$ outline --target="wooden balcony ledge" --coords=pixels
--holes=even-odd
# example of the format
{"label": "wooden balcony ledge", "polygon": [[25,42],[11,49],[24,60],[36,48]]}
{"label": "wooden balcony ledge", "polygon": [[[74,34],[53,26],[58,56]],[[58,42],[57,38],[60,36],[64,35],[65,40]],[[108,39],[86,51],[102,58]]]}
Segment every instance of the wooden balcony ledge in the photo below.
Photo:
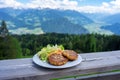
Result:
{"label": "wooden balcony ledge", "polygon": [[52,69],[44,68],[39,66],[34,63],[33,64],[32,58],[17,59],[7,60],[1,60],[0,63],[0,80],[49,80],[55,78],[59,78],[67,76],[74,76],[84,74],[100,73],[104,73],[105,74],[97,74],[90,76],[85,76],[73,78],[63,79],[66,80],[120,80],[120,72],[105,73],[103,72],[111,71],[116,70],[120,70],[120,51],[109,51],[107,52],[101,52],[91,53],[79,54],[82,56],[83,60],[79,65],[69,68],[63,69]]}

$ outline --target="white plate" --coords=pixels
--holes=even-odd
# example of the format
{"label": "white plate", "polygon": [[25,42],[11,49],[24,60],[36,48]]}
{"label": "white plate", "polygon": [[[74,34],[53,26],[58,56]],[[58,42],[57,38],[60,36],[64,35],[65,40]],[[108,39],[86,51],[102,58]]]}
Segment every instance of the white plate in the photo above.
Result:
{"label": "white plate", "polygon": [[82,62],[82,58],[79,54],[78,56],[78,59],[74,61],[69,61],[65,64],[61,66],[56,66],[52,65],[47,62],[44,62],[41,60],[40,59],[36,53],[33,57],[33,62],[40,66],[47,68],[51,68],[58,69],[67,68],[75,66],[81,63]]}

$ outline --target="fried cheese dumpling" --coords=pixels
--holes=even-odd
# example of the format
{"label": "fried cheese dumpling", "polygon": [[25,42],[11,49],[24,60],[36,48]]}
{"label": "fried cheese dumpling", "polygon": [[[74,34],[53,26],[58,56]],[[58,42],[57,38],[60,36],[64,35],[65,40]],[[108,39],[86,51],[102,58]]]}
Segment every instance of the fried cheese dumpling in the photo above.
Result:
{"label": "fried cheese dumpling", "polygon": [[52,53],[52,54],[48,56],[48,62],[53,65],[58,66],[60,66],[66,64],[68,61],[69,60],[62,55],[63,54]]}
{"label": "fried cheese dumpling", "polygon": [[63,52],[63,56],[65,56],[67,58],[72,61],[72,60],[76,60],[78,57],[78,55],[75,51],[71,50],[64,50]]}

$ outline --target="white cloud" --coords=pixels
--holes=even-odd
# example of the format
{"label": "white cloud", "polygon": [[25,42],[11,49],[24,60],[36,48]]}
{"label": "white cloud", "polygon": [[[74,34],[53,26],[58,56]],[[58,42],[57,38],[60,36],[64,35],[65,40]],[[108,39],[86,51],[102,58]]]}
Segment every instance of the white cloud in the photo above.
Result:
{"label": "white cloud", "polygon": [[0,0],[0,8],[4,7],[8,7],[21,8],[39,8],[37,7],[44,8],[50,8],[54,9],[58,8],[67,9],[75,9],[77,7],[78,3],[77,1],[63,0],[31,0],[30,3],[22,4],[24,3],[17,2],[17,0]]}
{"label": "white cloud", "polygon": [[[81,12],[94,13],[116,13],[120,12],[120,0],[114,0],[110,2],[104,2],[100,5],[102,6],[94,6],[90,5],[82,6],[77,5],[80,4],[76,1],[78,0],[32,0],[30,4],[29,2],[27,5],[29,7],[35,8],[39,7],[44,8],[48,8],[57,9],[55,8],[65,9],[76,10]],[[85,0],[81,0],[79,1],[83,1]]]}
{"label": "white cloud", "polygon": [[102,6],[106,8],[111,6],[107,3],[105,1],[104,3],[103,1]]}
{"label": "white cloud", "polygon": [[111,1],[110,3],[112,6],[113,11],[116,12],[120,12],[120,0],[114,0],[116,1]]}
{"label": "white cloud", "polygon": [[86,6],[80,7],[79,6],[78,11],[88,13],[112,13],[113,11],[111,10],[114,10],[110,8],[108,4],[104,4],[101,6]]}
{"label": "white cloud", "polygon": [[[56,8],[65,9],[76,10],[81,12],[94,13],[116,13],[120,12],[120,0],[113,0],[109,2],[103,2],[100,6],[96,6],[90,5],[80,6],[78,0],[30,0],[30,2],[28,3],[23,3],[25,4],[18,2],[16,1],[18,0],[0,0],[0,7],[7,7],[22,8],[40,8],[38,7],[43,8],[47,8],[58,9]],[[81,2],[85,0],[79,0]]]}
{"label": "white cloud", "polygon": [[108,2],[104,2],[100,5],[102,6],[90,6],[92,5],[86,6],[78,7],[78,11],[82,12],[95,13],[112,13],[110,14],[116,13],[120,13],[120,0],[113,0],[115,1]]}
{"label": "white cloud", "polygon": [[0,0],[0,8],[5,7],[12,7],[17,8],[23,6],[23,4],[19,2],[18,2],[15,0]]}
{"label": "white cloud", "polygon": [[75,9],[78,4],[77,1],[61,0],[32,0],[31,2],[26,4],[26,6],[30,7],[31,8],[39,8],[37,7],[44,8],[50,8],[54,9],[58,8],[67,9]]}
{"label": "white cloud", "polygon": [[58,4],[55,4],[57,3],[53,0],[32,0],[31,2],[26,4],[27,7],[32,8],[39,8],[37,7],[46,8],[56,8]]}

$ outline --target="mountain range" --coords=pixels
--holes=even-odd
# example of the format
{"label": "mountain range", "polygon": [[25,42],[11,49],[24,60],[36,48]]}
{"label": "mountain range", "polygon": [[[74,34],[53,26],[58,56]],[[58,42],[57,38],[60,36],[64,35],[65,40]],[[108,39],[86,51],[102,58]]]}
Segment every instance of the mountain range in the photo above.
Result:
{"label": "mountain range", "polygon": [[101,20],[105,21],[104,22],[108,24],[109,25],[105,25],[100,28],[105,29],[106,29],[112,32],[117,35],[120,35],[120,13],[116,13],[118,14],[115,14],[107,16]]}
{"label": "mountain range", "polygon": [[111,24],[120,23],[120,13],[116,13],[118,14],[113,14],[105,17],[101,20],[109,24]]}
{"label": "mountain range", "polygon": [[83,25],[91,23],[93,23],[93,21],[85,16],[79,13],[79,12],[68,10],[62,10],[46,9],[30,9],[18,10],[10,8],[6,8],[4,9],[0,9],[0,20],[5,20],[7,23],[8,29],[9,29],[11,33],[19,34],[30,33],[45,33],[50,32],[65,33],[76,34],[89,33],[88,30],[83,27]]}
{"label": "mountain range", "polygon": [[[79,34],[94,33],[111,34],[120,34],[119,29],[116,29],[116,27],[111,28],[109,27],[112,26],[116,26],[117,23],[117,28],[119,28],[120,26],[119,22],[118,22],[120,18],[119,14],[109,15],[106,16],[106,14],[101,16],[101,14],[87,14],[78,12],[73,10],[69,10],[53,9],[46,8],[42,9],[22,9],[4,8],[0,8],[0,21],[4,20],[5,21],[6,21],[8,29],[11,34],[36,34],[49,33],[53,32],[60,33]],[[112,29],[114,28],[114,30]],[[98,23],[99,22],[101,23]]]}

